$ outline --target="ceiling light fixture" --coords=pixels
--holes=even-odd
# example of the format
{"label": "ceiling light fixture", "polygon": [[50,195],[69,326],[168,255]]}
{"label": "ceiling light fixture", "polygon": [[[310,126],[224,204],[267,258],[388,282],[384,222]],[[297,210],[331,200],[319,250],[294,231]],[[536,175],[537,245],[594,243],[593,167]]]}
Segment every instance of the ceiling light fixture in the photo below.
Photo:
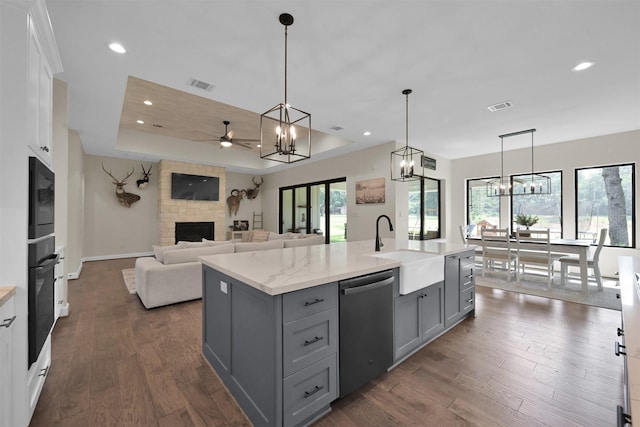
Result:
{"label": "ceiling light fixture", "polygon": [[285,26],[284,97],[284,103],[280,103],[261,115],[260,122],[260,157],[266,159],[284,163],[291,163],[310,158],[311,152],[311,115],[303,111],[290,106],[287,102],[287,48],[288,26],[293,25],[294,17],[286,12],[279,16],[279,22]]}
{"label": "ceiling light fixture", "polygon": [[594,61],[586,61],[580,63],[571,69],[574,71],[583,71],[592,67],[595,63]]}
{"label": "ceiling light fixture", "polygon": [[123,54],[126,53],[126,50],[120,43],[114,42],[110,44],[109,43],[109,48],[113,51],[117,53]]}
{"label": "ceiling light fixture", "polygon": [[422,160],[424,152],[415,148],[408,146],[408,95],[412,93],[412,89],[406,89],[402,91],[406,98],[406,139],[405,146],[391,152],[390,167],[391,165],[391,180],[402,182],[420,180],[423,176],[423,171]]}
{"label": "ceiling light fixture", "polygon": [[[550,178],[544,175],[535,173],[534,168],[533,134],[537,129],[529,129],[502,135],[498,135],[501,141],[501,173],[500,177],[487,182],[487,196],[493,197],[517,195],[551,194],[551,188]],[[503,142],[504,138],[525,134],[531,133],[531,171],[529,180],[520,175],[517,179],[513,177],[504,175],[504,147]]]}
{"label": "ceiling light fixture", "polygon": [[153,104],[152,101],[148,100],[145,100],[143,103],[148,106],[151,106]]}
{"label": "ceiling light fixture", "polygon": [[363,135],[366,136],[370,136],[371,134],[371,132],[370,131],[367,131],[363,132]]}
{"label": "ceiling light fixture", "polygon": [[139,124],[144,124],[144,121],[142,120],[137,120],[136,122]]}

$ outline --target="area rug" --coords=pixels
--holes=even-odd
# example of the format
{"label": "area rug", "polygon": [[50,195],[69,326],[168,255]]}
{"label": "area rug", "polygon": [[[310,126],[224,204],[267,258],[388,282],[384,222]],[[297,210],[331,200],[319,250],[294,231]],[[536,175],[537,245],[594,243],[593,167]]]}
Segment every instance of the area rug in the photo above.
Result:
{"label": "area rug", "polygon": [[564,285],[560,285],[559,278],[555,278],[553,283],[550,289],[547,288],[546,278],[521,279],[520,284],[513,279],[509,283],[505,278],[487,274],[485,278],[479,274],[475,276],[475,284],[479,286],[488,287],[566,301],[616,310],[621,310],[620,300],[615,296],[620,291],[616,281],[603,279],[603,291],[598,291],[595,283],[589,285],[589,292],[585,294],[582,292],[579,281],[570,280]]}
{"label": "area rug", "polygon": [[129,268],[127,269],[123,269],[122,272],[123,277],[125,285],[126,286],[128,291],[132,294],[136,294],[135,281],[135,268]]}

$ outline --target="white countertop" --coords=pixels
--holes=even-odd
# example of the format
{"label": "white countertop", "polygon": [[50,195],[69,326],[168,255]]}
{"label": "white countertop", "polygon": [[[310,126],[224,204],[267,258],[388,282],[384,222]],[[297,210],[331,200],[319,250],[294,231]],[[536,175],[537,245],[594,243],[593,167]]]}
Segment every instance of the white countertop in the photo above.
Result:
{"label": "white countertop", "polygon": [[[400,266],[400,262],[392,259],[369,256],[376,253],[374,240],[363,241],[267,250],[263,251],[205,256],[199,258],[204,264],[271,295],[277,295],[339,280],[350,278]],[[473,245],[450,243],[440,239],[424,241],[383,239],[384,246],[380,249],[382,253],[402,249],[407,249],[443,255],[448,255],[475,248]]]}
{"label": "white countertop", "polygon": [[640,290],[636,287],[635,272],[640,272],[640,257],[618,256],[618,262],[619,272],[622,315],[624,320],[624,335],[627,357],[627,369],[629,396],[632,417],[640,418]]}

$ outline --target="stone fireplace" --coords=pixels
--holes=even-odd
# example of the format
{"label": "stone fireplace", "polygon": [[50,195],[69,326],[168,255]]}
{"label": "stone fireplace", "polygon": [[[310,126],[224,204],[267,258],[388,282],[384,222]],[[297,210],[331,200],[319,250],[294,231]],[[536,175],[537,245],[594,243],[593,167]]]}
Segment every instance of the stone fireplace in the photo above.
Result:
{"label": "stone fireplace", "polygon": [[[158,195],[158,216],[160,245],[174,245],[176,235],[176,223],[204,222],[221,224],[219,227],[214,227],[215,240],[225,240],[225,203],[224,196],[226,192],[226,168],[175,161],[163,160],[159,162]],[[215,176],[219,178],[219,188],[220,200],[216,201],[182,200],[171,199],[171,176],[173,172],[187,174],[207,176]]]}

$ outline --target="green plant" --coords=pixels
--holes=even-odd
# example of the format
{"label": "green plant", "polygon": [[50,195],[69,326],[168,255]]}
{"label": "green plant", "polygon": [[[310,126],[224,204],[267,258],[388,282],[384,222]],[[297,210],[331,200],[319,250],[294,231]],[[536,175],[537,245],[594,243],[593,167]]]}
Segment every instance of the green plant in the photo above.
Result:
{"label": "green plant", "polygon": [[539,219],[538,216],[529,215],[523,214],[517,214],[515,220],[516,223],[523,226],[527,227],[527,228],[538,223]]}

